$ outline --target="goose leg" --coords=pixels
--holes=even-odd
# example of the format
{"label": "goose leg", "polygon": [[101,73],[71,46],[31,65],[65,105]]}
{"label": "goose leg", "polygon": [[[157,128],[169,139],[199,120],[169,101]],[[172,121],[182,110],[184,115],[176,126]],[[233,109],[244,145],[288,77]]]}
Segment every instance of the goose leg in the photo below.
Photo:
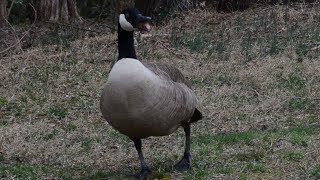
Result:
{"label": "goose leg", "polygon": [[189,124],[184,127],[184,131],[186,136],[185,149],[184,155],[180,161],[174,166],[174,170],[175,169],[179,171],[184,171],[191,170],[192,166],[191,165],[191,161],[190,148],[190,144],[191,140],[190,139],[191,129],[190,124]]}
{"label": "goose leg", "polygon": [[140,180],[144,180],[148,178],[147,177],[151,172],[151,171],[147,165],[144,159],[144,157],[142,151],[142,146],[141,139],[135,138],[131,138],[131,139],[134,143],[136,149],[138,153],[139,158],[141,167],[141,171],[133,176],[135,177],[135,178]]}

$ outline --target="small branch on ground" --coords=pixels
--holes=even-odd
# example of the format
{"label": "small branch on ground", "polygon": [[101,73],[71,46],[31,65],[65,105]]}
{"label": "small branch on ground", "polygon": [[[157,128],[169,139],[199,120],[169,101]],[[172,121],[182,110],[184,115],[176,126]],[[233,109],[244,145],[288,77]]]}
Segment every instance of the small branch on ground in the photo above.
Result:
{"label": "small branch on ground", "polygon": [[317,46],[316,46],[310,49],[311,50],[316,50],[320,48],[320,45],[319,45]]}
{"label": "small branch on ground", "polygon": [[32,27],[34,25],[37,20],[37,12],[34,6],[30,3],[27,4],[30,5],[32,8],[34,12],[34,20],[32,24]]}
{"label": "small branch on ground", "polygon": [[15,2],[15,0],[12,0],[10,7],[7,12],[7,16],[8,18],[10,14],[12,9]]}
{"label": "small branch on ground", "polygon": [[[35,9],[32,4],[29,3],[29,5],[33,8],[35,17],[33,22],[30,27],[24,34],[21,38],[18,38],[17,34],[16,36],[16,32],[13,26],[7,21],[7,23],[11,28],[13,30],[16,41],[16,43],[2,51],[0,51],[0,54],[4,53],[17,46],[18,44],[19,46],[21,51],[23,51],[21,47],[21,42],[25,37],[31,30],[34,26],[37,19],[37,14]],[[12,5],[14,1],[15,0],[13,0],[10,8],[8,12],[10,12],[12,7]]]}
{"label": "small branch on ground", "polygon": [[[17,46],[17,45],[21,43],[21,42],[27,34],[28,34],[29,30],[26,32],[25,33],[20,39],[19,38],[15,44],[2,51],[0,51],[0,54],[4,53],[12,48]],[[21,47],[20,48],[22,51]]]}
{"label": "small branch on ground", "polygon": [[[81,30],[86,31],[98,33],[100,34],[104,32],[100,31],[99,31],[88,29],[78,27],[68,24],[61,23],[57,22],[45,21],[45,23],[54,24],[61,25],[59,26],[64,26],[72,28]],[[108,26],[107,26],[110,30],[114,31],[116,29]]]}

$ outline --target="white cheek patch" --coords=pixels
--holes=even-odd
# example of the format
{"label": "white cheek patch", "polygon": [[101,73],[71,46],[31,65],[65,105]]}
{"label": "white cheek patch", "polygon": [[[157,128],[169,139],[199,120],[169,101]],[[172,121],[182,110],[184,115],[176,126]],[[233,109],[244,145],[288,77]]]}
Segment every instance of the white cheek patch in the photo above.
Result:
{"label": "white cheek patch", "polygon": [[124,14],[120,14],[119,19],[119,23],[122,29],[126,30],[127,31],[133,31],[134,29],[131,23],[127,21]]}

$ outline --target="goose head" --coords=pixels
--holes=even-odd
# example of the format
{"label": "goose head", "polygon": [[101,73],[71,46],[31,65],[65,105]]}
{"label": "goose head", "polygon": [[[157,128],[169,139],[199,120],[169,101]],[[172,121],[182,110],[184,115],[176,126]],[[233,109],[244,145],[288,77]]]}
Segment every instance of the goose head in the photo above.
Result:
{"label": "goose head", "polygon": [[138,30],[142,32],[148,32],[150,31],[152,26],[151,18],[152,17],[144,16],[135,8],[129,8],[122,11],[119,17],[119,24],[122,30],[127,31],[133,31]]}

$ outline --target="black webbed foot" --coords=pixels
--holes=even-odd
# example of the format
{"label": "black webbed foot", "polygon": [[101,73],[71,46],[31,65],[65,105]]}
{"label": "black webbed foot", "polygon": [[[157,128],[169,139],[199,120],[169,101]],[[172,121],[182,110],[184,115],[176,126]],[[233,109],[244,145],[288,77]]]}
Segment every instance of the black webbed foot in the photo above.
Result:
{"label": "black webbed foot", "polygon": [[187,171],[192,169],[191,161],[190,159],[192,158],[188,157],[184,157],[183,159],[179,161],[175,166],[174,164],[174,169],[178,171]]}
{"label": "black webbed foot", "polygon": [[146,180],[149,174],[151,174],[151,170],[149,169],[142,169],[141,171],[133,175],[134,179],[141,180]]}

